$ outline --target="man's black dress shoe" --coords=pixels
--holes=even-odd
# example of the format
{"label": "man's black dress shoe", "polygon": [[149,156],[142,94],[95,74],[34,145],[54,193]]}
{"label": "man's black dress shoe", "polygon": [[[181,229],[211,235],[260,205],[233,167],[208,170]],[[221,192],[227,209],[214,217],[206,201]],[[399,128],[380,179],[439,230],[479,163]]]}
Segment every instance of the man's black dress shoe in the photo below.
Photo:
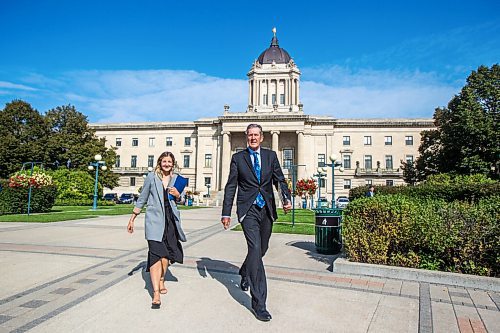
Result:
{"label": "man's black dress shoe", "polygon": [[264,310],[258,310],[252,309],[256,318],[261,321],[262,321],[266,322],[271,320],[272,318],[270,314],[267,310],[263,309]]}
{"label": "man's black dress shoe", "polygon": [[249,290],[249,283],[247,278],[245,277],[241,277],[241,279],[240,286],[241,290],[245,291],[245,292]]}

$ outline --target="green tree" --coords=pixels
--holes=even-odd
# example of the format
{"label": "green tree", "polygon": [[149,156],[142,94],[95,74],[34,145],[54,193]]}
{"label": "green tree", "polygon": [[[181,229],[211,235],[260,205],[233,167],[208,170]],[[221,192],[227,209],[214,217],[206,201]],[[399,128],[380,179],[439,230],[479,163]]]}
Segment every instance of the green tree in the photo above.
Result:
{"label": "green tree", "polygon": [[100,171],[99,176],[99,183],[103,186],[112,188],[118,185],[119,176],[115,174],[110,170],[116,159],[116,154],[113,148],[106,148],[106,142],[104,138],[99,138],[95,135],[95,131],[88,126],[88,121],[86,116],[76,110],[74,106],[69,105],[57,107],[48,111],[45,117],[51,133],[48,143],[48,149],[51,162],[55,164],[63,164],[72,168],[87,172],[88,164],[93,161],[96,154],[100,154],[108,167],[107,171]]}
{"label": "green tree", "polygon": [[[50,174],[54,183],[57,187],[57,199],[93,199],[95,181],[93,177],[86,171],[68,169],[63,167],[51,172]],[[99,197],[102,197],[102,186],[98,186]]]}
{"label": "green tree", "polygon": [[418,173],[418,171],[415,166],[414,162],[409,162],[401,161],[401,164],[403,172],[403,178],[406,183],[412,185],[412,186],[416,184],[419,178]]}
{"label": "green tree", "polygon": [[28,103],[19,100],[15,100],[6,104],[4,109],[0,111],[0,178],[6,178],[11,174],[20,170],[24,162],[33,161],[38,162],[42,162],[46,160],[46,148],[49,131],[43,116]]}
{"label": "green tree", "polygon": [[435,124],[437,129],[423,133],[421,145],[419,149],[420,155],[417,161],[417,168],[420,174],[425,177],[431,174],[440,173],[472,174],[479,173],[495,178],[499,178],[500,156],[500,146],[498,141],[500,137],[499,120],[500,92],[500,66],[496,64],[489,68],[481,65],[477,71],[473,71],[467,79],[467,83],[461,90],[460,94],[453,97],[446,108],[437,108],[434,115]]}

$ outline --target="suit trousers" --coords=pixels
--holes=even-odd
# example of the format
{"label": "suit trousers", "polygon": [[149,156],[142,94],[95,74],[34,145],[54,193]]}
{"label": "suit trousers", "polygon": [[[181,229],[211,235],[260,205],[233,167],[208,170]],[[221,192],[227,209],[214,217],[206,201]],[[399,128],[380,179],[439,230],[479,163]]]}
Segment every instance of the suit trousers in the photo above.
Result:
{"label": "suit trousers", "polygon": [[247,255],[243,264],[239,272],[242,277],[247,277],[249,283],[250,291],[252,298],[252,309],[257,310],[266,309],[267,289],[267,284],[265,271],[262,259],[268,249],[270,236],[272,231],[272,220],[268,213],[267,207],[261,208],[253,204],[241,223],[246,240],[248,249]]}

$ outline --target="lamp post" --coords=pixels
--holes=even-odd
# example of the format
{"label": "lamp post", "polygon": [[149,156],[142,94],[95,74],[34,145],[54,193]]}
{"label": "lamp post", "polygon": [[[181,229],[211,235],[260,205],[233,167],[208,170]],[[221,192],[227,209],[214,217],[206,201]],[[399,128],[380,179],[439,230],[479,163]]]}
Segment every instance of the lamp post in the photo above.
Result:
{"label": "lamp post", "polygon": [[99,168],[100,166],[103,171],[107,170],[107,166],[106,166],[104,161],[101,161],[102,157],[100,154],[98,154],[94,156],[95,160],[95,162],[90,162],[88,168],[89,171],[93,171],[95,167],[95,180],[94,193],[93,208],[91,209],[96,210],[97,208],[97,199],[98,193],[97,195],[98,185],[98,176]]}
{"label": "lamp post", "polygon": [[292,201],[292,227],[294,227],[295,215],[295,196],[297,177],[297,168],[300,166],[306,166],[302,164],[300,165],[295,165],[293,164],[288,167],[292,170],[292,197],[291,195]]}
{"label": "lamp post", "polygon": [[210,191],[211,185],[210,184],[206,184],[207,189],[208,191],[207,192],[207,196],[210,197]]}
{"label": "lamp post", "polygon": [[322,178],[326,178],[327,174],[327,169],[323,167],[318,167],[317,170],[317,174],[313,174],[313,177],[317,177],[318,179],[318,198],[316,208],[322,208],[320,207],[321,191],[321,180]]}
{"label": "lamp post", "polygon": [[334,173],[335,167],[339,166],[339,171],[343,173],[344,169],[341,162],[337,161],[337,155],[332,153],[329,157],[329,158],[331,162],[330,164],[324,164],[331,167],[332,175],[332,191],[331,208],[335,208],[335,190]]}

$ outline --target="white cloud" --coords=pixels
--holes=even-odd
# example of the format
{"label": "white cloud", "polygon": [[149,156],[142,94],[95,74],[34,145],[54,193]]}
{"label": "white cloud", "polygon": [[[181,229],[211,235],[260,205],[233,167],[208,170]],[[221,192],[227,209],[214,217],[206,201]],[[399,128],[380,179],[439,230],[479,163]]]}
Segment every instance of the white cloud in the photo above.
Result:
{"label": "white cloud", "polygon": [[[82,71],[68,72],[56,77],[47,78],[39,74],[32,74],[23,81],[40,88],[35,95],[32,90],[15,94],[0,95],[2,100],[26,97],[28,102],[39,108],[37,100],[42,101],[48,105],[47,109],[66,104],[73,104],[93,122],[170,121],[190,121],[205,117],[216,117],[222,115],[224,104],[230,104],[232,112],[244,112],[247,105],[248,84],[246,80],[227,79],[210,76],[193,71],[165,70],[145,70],[141,71]],[[352,70],[346,67],[332,66],[328,67],[302,68],[301,99],[306,114],[317,115],[328,115],[338,118],[374,118],[431,117],[435,107],[446,105],[458,88],[441,82],[435,73],[411,72],[379,71],[368,69]]]}
{"label": "white cloud", "polygon": [[17,90],[21,90],[34,91],[38,89],[36,89],[25,85],[19,84],[17,84],[5,81],[0,81],[0,88]]}

